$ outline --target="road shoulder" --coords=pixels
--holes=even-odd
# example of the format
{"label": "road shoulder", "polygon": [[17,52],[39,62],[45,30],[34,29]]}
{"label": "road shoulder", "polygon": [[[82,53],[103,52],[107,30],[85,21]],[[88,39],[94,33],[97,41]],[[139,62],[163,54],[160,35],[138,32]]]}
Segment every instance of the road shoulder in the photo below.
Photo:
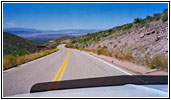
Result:
{"label": "road shoulder", "polygon": [[162,71],[155,69],[150,69],[145,66],[135,65],[137,64],[132,63],[127,61],[119,60],[115,58],[110,57],[102,55],[98,55],[94,53],[85,51],[82,52],[84,52],[96,57],[97,57],[111,63],[115,65],[119,65],[118,66],[134,73],[136,73],[142,75],[168,75],[168,72]]}

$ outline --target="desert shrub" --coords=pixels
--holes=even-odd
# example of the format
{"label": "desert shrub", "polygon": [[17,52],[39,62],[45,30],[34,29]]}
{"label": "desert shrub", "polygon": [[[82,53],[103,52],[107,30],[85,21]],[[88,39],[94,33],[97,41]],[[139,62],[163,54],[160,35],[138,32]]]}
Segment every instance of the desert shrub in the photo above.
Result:
{"label": "desert shrub", "polygon": [[160,18],[160,14],[154,14],[153,19],[154,21],[158,21]]}
{"label": "desert shrub", "polygon": [[83,50],[84,51],[96,53],[98,51],[96,49],[92,49],[84,48],[78,48],[79,50]]}
{"label": "desert shrub", "polygon": [[97,48],[101,48],[101,44],[100,46],[99,44]]}
{"label": "desert shrub", "polygon": [[88,51],[95,53],[98,51],[95,49],[91,49]]}
{"label": "desert shrub", "polygon": [[117,49],[115,49],[115,51],[114,49],[112,53],[115,58],[118,58],[119,56],[119,52],[121,52]]}
{"label": "desert shrub", "polygon": [[106,46],[103,46],[103,47],[97,50],[97,54],[99,55],[112,56],[112,53],[108,50]]}
{"label": "desert shrub", "polygon": [[162,21],[164,21],[164,22],[168,20],[168,13],[164,13],[164,15],[162,17]]}
{"label": "desert shrub", "polygon": [[64,46],[67,48],[71,48],[76,49],[76,46],[70,45],[69,46],[68,44]]}
{"label": "desert shrub", "polygon": [[130,50],[129,49],[121,50],[117,48],[116,49],[112,51],[112,56],[118,59],[123,60],[132,61],[134,59]]}
{"label": "desert shrub", "polygon": [[149,55],[146,54],[144,57],[145,58],[145,62],[146,64],[150,64],[150,59]]}
{"label": "desert shrub", "polygon": [[148,64],[149,68],[153,68],[151,69],[157,68],[164,69],[168,69],[168,57],[166,56],[157,55],[152,58],[153,59],[148,60]]}
{"label": "desert shrub", "polygon": [[19,56],[29,54],[29,52],[27,51],[20,51],[18,52],[14,52],[9,55],[11,55],[16,57]]}
{"label": "desert shrub", "polygon": [[163,13],[167,13],[168,12],[168,8],[167,8],[163,10]]}
{"label": "desert shrub", "polygon": [[151,63],[148,65],[150,69],[152,69],[156,68],[156,65],[152,63]]}
{"label": "desert shrub", "polygon": [[135,18],[134,21],[134,23],[138,23],[143,19],[139,18]]}
{"label": "desert shrub", "polygon": [[107,55],[108,56],[112,57],[113,56],[112,52],[108,50]]}
{"label": "desert shrub", "polygon": [[147,59],[146,61],[150,69],[153,69],[159,66],[160,64],[160,60],[158,56],[155,56],[151,59]]}
{"label": "desert shrub", "polygon": [[146,19],[148,22],[151,22],[153,18],[151,16],[147,16]]}
{"label": "desert shrub", "polygon": [[133,27],[133,26],[132,22],[131,24],[128,24],[126,28],[127,29],[129,29]]}
{"label": "desert shrub", "polygon": [[74,40],[70,43],[76,43],[76,40]]}
{"label": "desert shrub", "polygon": [[105,50],[101,48],[102,49],[98,49],[97,51],[97,54],[100,55],[104,54]]}
{"label": "desert shrub", "polygon": [[144,27],[146,25],[146,21],[144,20],[143,19],[140,23],[140,27]]}
{"label": "desert shrub", "polygon": [[122,52],[123,58],[124,60],[128,60],[129,61],[133,59],[133,58],[132,54],[130,50],[125,50]]}
{"label": "desert shrub", "polygon": [[105,46],[103,46],[102,49],[107,49],[107,47]]}
{"label": "desert shrub", "polygon": [[162,69],[168,69],[168,56],[164,56],[162,57],[161,58],[161,65],[160,65]]}

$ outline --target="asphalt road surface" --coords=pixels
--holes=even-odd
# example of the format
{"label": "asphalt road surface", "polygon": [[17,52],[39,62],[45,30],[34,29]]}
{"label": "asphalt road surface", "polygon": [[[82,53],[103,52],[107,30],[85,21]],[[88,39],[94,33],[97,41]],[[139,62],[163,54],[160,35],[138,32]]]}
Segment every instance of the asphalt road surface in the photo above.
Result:
{"label": "asphalt road surface", "polygon": [[65,80],[82,79],[87,78],[104,77],[108,76],[129,75],[134,75],[134,73],[128,71],[112,64],[108,62],[102,60],[86,53],[78,50],[69,49],[64,47],[64,45],[61,45],[58,47],[60,50],[54,53],[49,55],[30,62],[20,65],[20,66],[3,71],[3,96],[9,96],[19,94],[29,93],[32,86],[37,83],[45,82],[60,81]]}

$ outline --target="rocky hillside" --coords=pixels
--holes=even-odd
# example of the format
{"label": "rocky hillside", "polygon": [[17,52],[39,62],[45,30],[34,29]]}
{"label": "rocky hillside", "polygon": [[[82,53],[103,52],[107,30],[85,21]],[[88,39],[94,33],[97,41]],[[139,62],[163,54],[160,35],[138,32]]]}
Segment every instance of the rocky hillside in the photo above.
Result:
{"label": "rocky hillside", "polygon": [[121,26],[115,27],[111,29],[104,31],[94,33],[81,36],[74,39],[67,45],[67,47],[80,49],[91,50],[95,51],[99,54],[103,54],[109,56],[115,57],[119,59],[129,60],[130,61],[139,64],[143,65],[148,66],[151,68],[158,68],[167,69],[168,44],[168,11],[166,8],[162,13],[158,14],[154,14],[152,17],[148,15],[145,19],[137,18],[135,19],[133,23],[126,24]]}
{"label": "rocky hillside", "polygon": [[55,48],[60,44],[69,44],[73,39],[74,41],[75,37],[63,36],[65,37],[61,37],[50,41],[44,44],[48,49],[52,49]]}

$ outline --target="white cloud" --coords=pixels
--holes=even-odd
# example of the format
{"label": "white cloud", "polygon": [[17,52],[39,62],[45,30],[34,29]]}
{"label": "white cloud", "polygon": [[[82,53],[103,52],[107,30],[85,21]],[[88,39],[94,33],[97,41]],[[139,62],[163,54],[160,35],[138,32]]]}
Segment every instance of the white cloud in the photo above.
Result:
{"label": "white cloud", "polygon": [[11,22],[7,22],[7,25],[11,27],[16,25],[14,24],[16,23]]}

